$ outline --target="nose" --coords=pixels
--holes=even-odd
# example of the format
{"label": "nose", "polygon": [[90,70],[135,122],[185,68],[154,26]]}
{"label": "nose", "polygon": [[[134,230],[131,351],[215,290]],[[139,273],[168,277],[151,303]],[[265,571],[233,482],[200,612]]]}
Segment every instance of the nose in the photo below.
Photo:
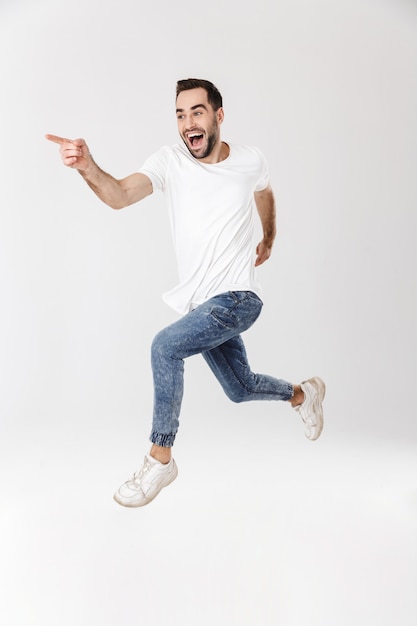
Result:
{"label": "nose", "polygon": [[195,124],[194,123],[191,115],[189,115],[185,117],[183,121],[184,123],[185,130],[188,131],[192,129],[193,128]]}

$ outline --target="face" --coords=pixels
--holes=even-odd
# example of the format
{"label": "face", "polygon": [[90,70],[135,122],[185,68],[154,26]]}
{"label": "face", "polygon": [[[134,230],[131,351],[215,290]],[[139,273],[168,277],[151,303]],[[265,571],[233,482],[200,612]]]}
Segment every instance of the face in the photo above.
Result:
{"label": "face", "polygon": [[178,96],[176,104],[176,109],[178,128],[180,135],[191,154],[197,159],[205,159],[211,154],[215,146],[220,145],[220,126],[224,116],[222,107],[215,111],[208,101],[206,89],[201,88],[197,88],[181,92]]}

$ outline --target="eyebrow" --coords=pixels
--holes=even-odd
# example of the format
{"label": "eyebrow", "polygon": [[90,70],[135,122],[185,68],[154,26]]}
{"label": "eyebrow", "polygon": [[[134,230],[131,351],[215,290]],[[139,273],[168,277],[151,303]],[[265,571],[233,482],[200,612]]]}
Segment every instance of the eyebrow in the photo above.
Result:
{"label": "eyebrow", "polygon": [[[202,108],[206,110],[206,111],[208,110],[206,106],[203,104],[197,104],[193,106],[192,105],[191,110],[194,110],[198,108]],[[185,109],[177,108],[176,110],[177,114],[179,112],[183,112],[184,110]]]}

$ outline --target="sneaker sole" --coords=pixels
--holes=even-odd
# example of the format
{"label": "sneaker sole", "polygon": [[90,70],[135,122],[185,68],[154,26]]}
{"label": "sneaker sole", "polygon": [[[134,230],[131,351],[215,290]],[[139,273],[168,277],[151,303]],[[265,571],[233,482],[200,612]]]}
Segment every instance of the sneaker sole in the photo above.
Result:
{"label": "sneaker sole", "polygon": [[324,382],[320,377],[315,377],[308,380],[314,386],[317,392],[317,395],[314,401],[313,406],[314,411],[317,416],[318,420],[317,424],[315,427],[315,433],[313,437],[307,437],[312,441],[316,441],[322,432],[324,424],[323,412],[322,405],[325,395],[326,391],[326,387]]}

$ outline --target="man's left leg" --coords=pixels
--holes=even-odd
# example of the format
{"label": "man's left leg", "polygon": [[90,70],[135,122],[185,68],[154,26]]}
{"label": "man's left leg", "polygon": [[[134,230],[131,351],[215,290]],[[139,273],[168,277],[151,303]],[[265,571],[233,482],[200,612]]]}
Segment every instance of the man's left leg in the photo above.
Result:
{"label": "man's left leg", "polygon": [[234,402],[263,401],[274,401],[281,400],[288,401],[301,417],[305,426],[305,434],[308,439],[315,440],[320,436],[323,428],[323,415],[322,404],[325,393],[325,384],[320,378],[315,377],[303,382],[299,385],[294,385],[284,380],[267,375],[255,373],[250,368],[242,336],[235,336],[222,344],[204,353],[203,356],[222,386],[227,396]]}
{"label": "man's left leg", "polygon": [[202,354],[207,363],[222,386],[226,394],[233,402],[264,401],[291,401],[294,395],[294,385],[286,380],[278,379],[272,376],[253,372],[249,364],[246,351],[242,337],[239,335]]}

